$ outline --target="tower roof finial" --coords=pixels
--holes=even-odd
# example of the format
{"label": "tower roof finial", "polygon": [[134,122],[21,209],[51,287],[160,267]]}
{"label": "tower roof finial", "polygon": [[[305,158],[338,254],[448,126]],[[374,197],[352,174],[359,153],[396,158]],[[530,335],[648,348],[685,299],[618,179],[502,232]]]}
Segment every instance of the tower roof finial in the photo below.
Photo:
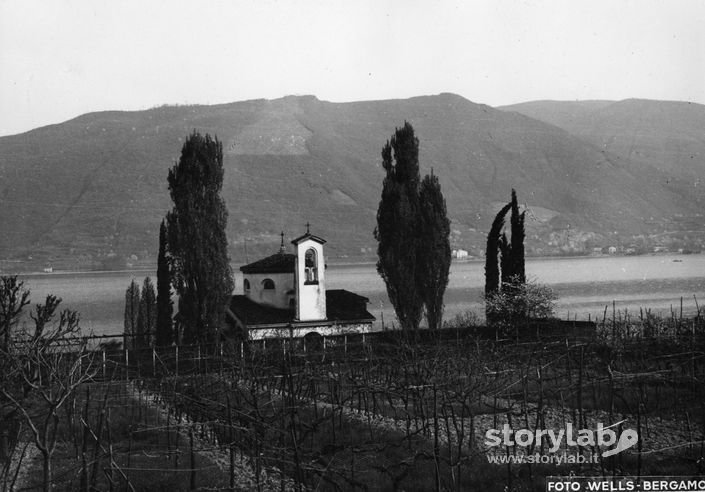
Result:
{"label": "tower roof finial", "polygon": [[310,224],[308,221],[306,224],[307,229],[306,234],[310,234]]}
{"label": "tower roof finial", "polygon": [[284,252],[285,254],[284,238],[284,234],[282,230],[281,232],[281,239],[280,250],[279,252],[283,254]]}

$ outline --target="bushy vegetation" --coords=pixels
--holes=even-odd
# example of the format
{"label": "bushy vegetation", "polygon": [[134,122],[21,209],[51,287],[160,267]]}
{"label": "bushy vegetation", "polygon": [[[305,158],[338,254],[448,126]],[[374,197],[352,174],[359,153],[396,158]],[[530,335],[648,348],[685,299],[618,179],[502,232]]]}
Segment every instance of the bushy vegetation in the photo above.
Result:
{"label": "bushy vegetation", "polygon": [[525,282],[516,277],[503,284],[504,288],[496,291],[485,298],[487,318],[503,335],[518,336],[520,331],[527,328],[532,321],[550,319],[554,314],[557,297],[551,288],[533,281]]}

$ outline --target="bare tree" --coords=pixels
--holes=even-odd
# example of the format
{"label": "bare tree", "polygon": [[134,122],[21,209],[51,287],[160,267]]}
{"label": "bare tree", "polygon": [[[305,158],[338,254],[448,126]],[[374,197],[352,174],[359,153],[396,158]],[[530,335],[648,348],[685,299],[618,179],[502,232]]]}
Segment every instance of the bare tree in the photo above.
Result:
{"label": "bare tree", "polygon": [[11,332],[19,320],[20,314],[25,306],[29,303],[29,290],[24,288],[24,283],[18,280],[18,276],[4,276],[0,278],[0,353],[8,350],[10,346]]}
{"label": "bare tree", "polygon": [[20,332],[9,350],[5,352],[6,383],[0,389],[0,395],[15,408],[19,419],[23,420],[32,433],[34,444],[43,457],[43,490],[52,490],[52,456],[56,448],[60,409],[81,384],[92,378],[96,371],[93,361],[94,352],[89,351],[85,340],[80,336],[79,317],[78,312],[68,309],[57,312],[62,299],[49,295],[43,304],[36,305],[31,317],[34,322],[34,332]]}
{"label": "bare tree", "polygon": [[[8,371],[12,341],[14,336],[13,332],[20,320],[23,308],[29,303],[29,290],[24,288],[24,283],[18,280],[18,276],[2,276],[0,280],[0,387],[7,387],[9,383]],[[16,416],[16,409],[7,399],[0,397],[0,459],[4,458],[9,453],[13,440],[10,436],[19,433]]]}

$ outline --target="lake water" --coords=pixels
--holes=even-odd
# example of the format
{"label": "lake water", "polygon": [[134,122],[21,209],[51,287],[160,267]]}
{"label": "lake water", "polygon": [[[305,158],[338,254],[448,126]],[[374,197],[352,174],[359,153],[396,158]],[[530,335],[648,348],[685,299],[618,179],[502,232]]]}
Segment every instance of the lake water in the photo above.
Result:
{"label": "lake water", "polygon": [[[705,255],[659,255],[654,256],[527,259],[526,268],[528,278],[550,286],[558,296],[556,315],[562,318],[601,319],[606,307],[610,316],[614,300],[616,309],[637,314],[641,307],[669,315],[672,308],[679,314],[682,297],[684,314],[696,312],[694,296],[698,303],[705,304]],[[78,310],[81,314],[83,329],[97,335],[122,333],[125,292],[132,278],[141,284],[145,276],[150,275],[156,282],[154,272],[140,272],[51,273],[21,276],[31,291],[32,304],[40,303],[48,293],[63,298],[63,306]],[[326,272],[327,289],[345,288],[370,298],[369,311],[376,316],[378,325],[384,322],[387,327],[394,321],[393,310],[388,300],[383,282],[376,272],[373,264],[357,265],[330,265]],[[484,262],[454,262],[445,299],[445,320],[470,309],[483,317]],[[233,267],[236,272],[236,291],[241,293],[242,279],[238,267]]]}

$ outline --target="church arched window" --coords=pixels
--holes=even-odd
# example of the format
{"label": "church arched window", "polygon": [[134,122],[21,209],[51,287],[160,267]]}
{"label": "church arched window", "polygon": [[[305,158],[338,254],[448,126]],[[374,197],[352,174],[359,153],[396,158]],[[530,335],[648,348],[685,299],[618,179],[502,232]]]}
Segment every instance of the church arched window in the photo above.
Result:
{"label": "church arched window", "polygon": [[244,279],[243,285],[244,289],[244,290],[247,294],[250,290],[250,283],[249,279]]}
{"label": "church arched window", "polygon": [[314,283],[318,282],[318,267],[317,254],[315,248],[309,248],[305,254],[305,275],[306,283]]}
{"label": "church arched window", "polygon": [[275,285],[273,280],[268,278],[262,281],[262,285],[264,290],[273,290],[275,289]]}

